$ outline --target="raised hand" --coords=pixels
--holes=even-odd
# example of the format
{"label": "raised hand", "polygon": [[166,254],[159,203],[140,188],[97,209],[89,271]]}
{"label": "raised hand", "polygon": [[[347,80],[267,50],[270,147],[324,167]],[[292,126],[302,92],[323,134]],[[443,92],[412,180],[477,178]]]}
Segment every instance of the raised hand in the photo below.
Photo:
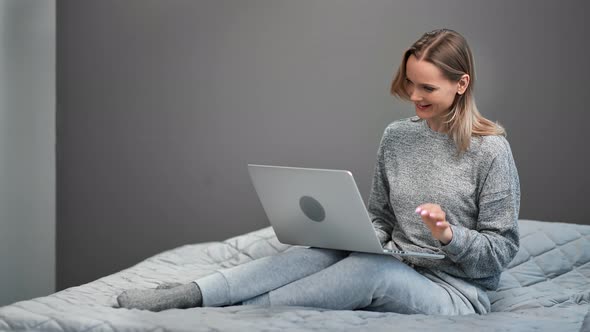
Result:
{"label": "raised hand", "polygon": [[446,214],[442,209],[440,205],[432,203],[426,203],[417,207],[415,212],[420,215],[423,221],[431,232],[433,237],[438,240],[444,245],[448,244],[452,240],[453,234],[450,225],[446,220]]}

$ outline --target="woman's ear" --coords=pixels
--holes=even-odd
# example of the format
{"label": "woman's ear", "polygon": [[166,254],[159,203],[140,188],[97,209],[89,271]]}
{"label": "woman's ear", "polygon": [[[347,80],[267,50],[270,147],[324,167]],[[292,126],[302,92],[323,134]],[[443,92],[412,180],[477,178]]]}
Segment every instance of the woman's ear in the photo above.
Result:
{"label": "woman's ear", "polygon": [[460,95],[464,94],[468,87],[470,82],[470,77],[468,74],[464,74],[460,79],[458,82],[457,93]]}

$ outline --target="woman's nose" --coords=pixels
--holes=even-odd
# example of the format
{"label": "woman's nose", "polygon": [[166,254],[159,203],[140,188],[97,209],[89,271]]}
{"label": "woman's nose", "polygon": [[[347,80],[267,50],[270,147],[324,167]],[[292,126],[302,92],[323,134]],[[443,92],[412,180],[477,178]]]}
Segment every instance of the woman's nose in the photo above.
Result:
{"label": "woman's nose", "polygon": [[416,102],[416,101],[420,101],[421,97],[417,92],[416,94],[416,89],[412,89],[409,91],[410,99],[410,100]]}

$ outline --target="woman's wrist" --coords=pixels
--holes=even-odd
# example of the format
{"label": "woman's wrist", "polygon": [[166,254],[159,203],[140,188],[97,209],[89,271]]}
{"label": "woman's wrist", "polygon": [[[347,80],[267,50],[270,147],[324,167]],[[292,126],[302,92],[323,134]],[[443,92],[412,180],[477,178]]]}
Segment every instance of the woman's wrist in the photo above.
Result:
{"label": "woman's wrist", "polygon": [[447,245],[452,241],[453,235],[452,229],[451,228],[449,223],[449,226],[442,232],[441,237],[439,240],[443,245]]}

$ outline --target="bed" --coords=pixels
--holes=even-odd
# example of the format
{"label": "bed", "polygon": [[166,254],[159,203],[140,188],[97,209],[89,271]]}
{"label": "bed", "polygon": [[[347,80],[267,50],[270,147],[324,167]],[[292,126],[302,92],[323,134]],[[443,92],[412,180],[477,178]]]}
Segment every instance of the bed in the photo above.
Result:
{"label": "bed", "polygon": [[0,331],[234,331],[262,330],[267,331],[345,331],[349,330],[392,331],[437,331],[451,329],[457,331],[590,331],[590,226],[520,219],[521,249],[503,274],[498,290],[489,293],[493,312],[487,315],[443,316],[408,315],[361,311],[338,311],[301,307],[279,307],[235,306],[220,308],[173,309],[157,313],[146,311],[115,308],[117,295],[129,288],[154,288],[165,282],[188,282],[222,268],[234,266],[261,257],[294,248],[278,242],[271,228],[266,228],[223,241],[186,245],[158,254],[122,271],[83,285],[66,289],[51,295],[19,302],[0,308]]}

